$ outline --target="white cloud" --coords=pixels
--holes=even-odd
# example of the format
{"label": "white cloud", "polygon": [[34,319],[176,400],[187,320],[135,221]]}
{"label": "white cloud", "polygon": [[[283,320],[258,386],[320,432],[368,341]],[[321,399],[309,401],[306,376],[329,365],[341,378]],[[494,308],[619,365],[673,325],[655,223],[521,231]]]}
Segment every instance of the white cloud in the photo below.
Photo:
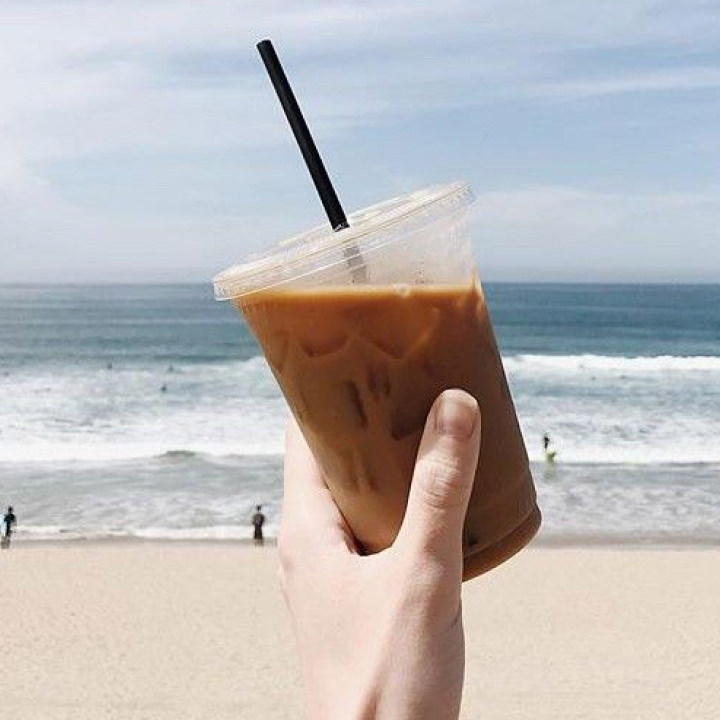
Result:
{"label": "white cloud", "polygon": [[[331,131],[424,108],[470,104],[504,94],[558,93],[576,95],[642,90],[651,87],[705,87],[716,85],[719,68],[698,68],[638,77],[625,71],[583,83],[569,56],[575,49],[693,41],[696,52],[703,47],[703,38],[719,38],[718,21],[707,5],[690,3],[675,11],[665,3],[642,0],[602,4],[563,0],[551,4],[529,0],[460,1],[394,0],[367,2],[311,2],[206,0],[201,3],[186,0],[139,2],[6,0],[0,8],[0,25],[6,29],[0,48],[0,126],[32,160],[134,146],[213,147],[224,144],[274,142],[280,135],[267,120],[272,103],[253,46],[266,33],[273,35],[287,61],[297,67],[296,81],[306,89],[304,97]],[[214,66],[192,82],[172,67],[174,59],[219,57],[236,67],[225,75]],[[463,92],[469,85],[480,92]]]}
{"label": "white cloud", "polygon": [[[482,192],[474,214],[473,228],[478,264],[483,277],[494,280],[591,280],[720,281],[720,186],[695,192],[611,193],[571,187],[537,186],[511,191]],[[204,281],[222,267],[238,260],[238,244],[259,246],[253,230],[262,228],[264,237],[282,238],[298,227],[298,213],[277,217],[255,214],[203,218],[164,216],[125,217],[120,214],[105,213],[100,217],[76,209],[54,206],[51,215],[30,213],[20,218],[26,231],[0,270],[0,280],[12,280],[21,269],[27,281],[128,281],[151,280]],[[78,231],[86,240],[77,243]]]}
{"label": "white cloud", "polygon": [[539,97],[552,97],[573,99],[632,93],[675,91],[720,88],[720,66],[717,67],[690,67],[679,70],[650,72],[641,74],[627,74],[621,77],[599,78],[545,85],[541,84],[529,90]]}
{"label": "white cloud", "polygon": [[720,244],[717,237],[720,224],[720,187],[712,187],[696,192],[617,193],[599,192],[574,187],[532,187],[514,191],[484,193],[476,209],[476,245],[481,269],[485,267],[492,276],[508,279],[538,279],[637,280],[639,268],[645,277],[660,281],[685,281],[694,279],[720,282]]}
{"label": "white cloud", "polygon": [[[720,15],[712,4],[691,0],[681,4],[651,0],[599,3],[588,0],[444,0],[302,0],[298,2],[233,0],[2,0],[0,16],[0,248],[13,248],[13,259],[0,270],[0,280],[32,279],[39,264],[63,274],[83,276],[112,256],[121,268],[160,264],[174,246],[178,268],[205,262],[195,236],[209,234],[224,253],[249,223],[263,224],[263,237],[287,228],[239,200],[235,217],[217,217],[216,227],[207,228],[208,218],[176,218],[140,210],[126,214],[71,201],[51,180],[51,164],[103,157],[108,163],[121,154],[242,151],[288,142],[287,133],[253,45],[267,34],[276,41],[320,141],[331,136],[353,139],[357,129],[509,98],[548,102],[644,92],[715,88],[720,82],[720,69],[693,57],[713,51],[720,39]],[[519,236],[533,226],[529,214],[537,213],[549,232],[555,220],[571,234],[574,225],[603,227],[619,213],[618,232],[634,232],[627,207],[592,193],[558,208],[540,192],[519,192],[519,205],[498,203],[500,195],[486,198],[497,219]],[[635,68],[630,64],[597,64],[592,54],[639,49],[647,54],[675,52],[675,62],[656,68]],[[685,228],[695,222],[700,233],[707,208],[683,209]],[[95,251],[99,236],[116,246],[108,256]],[[670,195],[654,198],[667,211]],[[159,250],[156,258],[148,248],[153,242]],[[389,176],[388,190],[399,181]]]}

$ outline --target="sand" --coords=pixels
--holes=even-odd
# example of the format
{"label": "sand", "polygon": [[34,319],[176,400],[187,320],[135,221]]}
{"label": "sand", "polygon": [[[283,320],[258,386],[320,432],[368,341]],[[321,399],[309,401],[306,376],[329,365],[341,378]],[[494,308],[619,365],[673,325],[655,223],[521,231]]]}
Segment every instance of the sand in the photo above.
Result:
{"label": "sand", "polygon": [[[18,720],[184,719],[301,718],[301,700],[292,635],[275,576],[275,550],[230,544],[128,543],[25,545],[0,554],[0,620],[3,654],[0,664],[0,715]],[[465,585],[464,604],[468,658],[463,718],[489,720],[651,719],[716,720],[720,715],[720,549],[539,549],[529,549],[500,569]]]}

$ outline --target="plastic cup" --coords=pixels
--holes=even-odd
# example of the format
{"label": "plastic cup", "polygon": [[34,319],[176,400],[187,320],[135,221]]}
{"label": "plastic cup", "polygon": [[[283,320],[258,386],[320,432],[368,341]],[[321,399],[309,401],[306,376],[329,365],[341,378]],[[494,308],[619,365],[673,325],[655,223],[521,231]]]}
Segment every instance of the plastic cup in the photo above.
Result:
{"label": "plastic cup", "polygon": [[473,259],[467,212],[474,199],[466,183],[433,187],[390,200],[348,216],[350,227],[337,233],[323,226],[279,244],[276,248],[225,270],[214,278],[216,298],[232,300],[248,322],[322,471],[326,483],[362,549],[369,554],[387,548],[395,539],[404,515],[415,460],[425,420],[436,397],[447,388],[463,388],[477,399],[482,413],[481,452],[463,533],[464,580],[493,568],[519,551],[537,533],[541,520],[527,455]]}

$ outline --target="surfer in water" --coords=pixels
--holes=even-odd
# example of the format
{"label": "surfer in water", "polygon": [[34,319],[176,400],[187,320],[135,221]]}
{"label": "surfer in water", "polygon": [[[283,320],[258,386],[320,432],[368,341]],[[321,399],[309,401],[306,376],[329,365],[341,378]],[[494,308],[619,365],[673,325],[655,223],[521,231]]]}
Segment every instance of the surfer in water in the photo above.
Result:
{"label": "surfer in water", "polygon": [[256,506],[256,511],[252,518],[252,522],[254,529],[254,533],[253,537],[255,545],[260,546],[264,544],[263,530],[262,529],[266,518],[262,512],[261,513],[262,505]]}
{"label": "surfer in water", "polygon": [[543,434],[543,445],[546,462],[550,463],[554,463],[557,451],[551,448],[552,442],[548,434]]}

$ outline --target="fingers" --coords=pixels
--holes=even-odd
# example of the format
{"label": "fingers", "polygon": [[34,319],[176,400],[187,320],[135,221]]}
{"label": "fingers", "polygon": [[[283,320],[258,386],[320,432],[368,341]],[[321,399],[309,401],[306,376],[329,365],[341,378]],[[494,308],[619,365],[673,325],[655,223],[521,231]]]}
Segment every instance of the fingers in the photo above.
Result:
{"label": "fingers", "polygon": [[344,520],[323,480],[321,472],[295,420],[291,417],[286,432],[283,515],[281,532],[291,536],[291,540],[314,539],[323,544],[341,542],[345,545],[349,544],[349,531]]}
{"label": "fingers", "polygon": [[481,419],[477,403],[473,397],[460,390],[447,390],[438,397],[429,414],[419,449],[405,516],[396,544],[410,548],[412,552],[430,553],[445,563],[462,563],[462,531],[479,455]]}

